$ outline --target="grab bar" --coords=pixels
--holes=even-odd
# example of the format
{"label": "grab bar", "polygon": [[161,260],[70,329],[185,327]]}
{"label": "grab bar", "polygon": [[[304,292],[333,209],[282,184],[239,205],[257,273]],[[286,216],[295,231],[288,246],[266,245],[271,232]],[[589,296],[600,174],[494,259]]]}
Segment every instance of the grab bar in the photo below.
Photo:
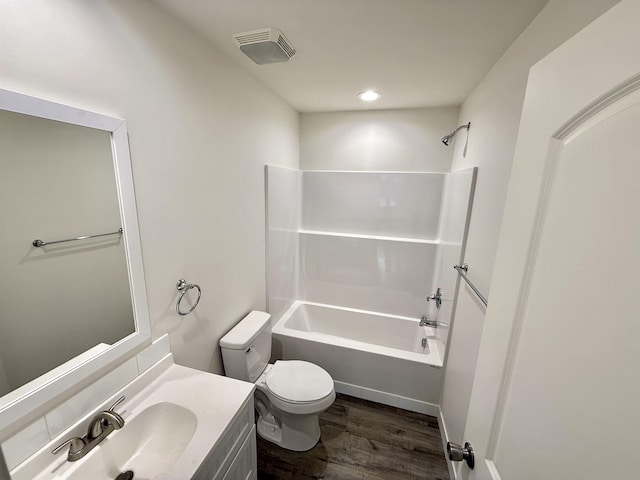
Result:
{"label": "grab bar", "polygon": [[42,247],[48,245],[61,243],[73,241],[82,240],[99,237],[110,235],[122,234],[124,229],[120,228],[116,231],[107,233],[93,235],[89,235],[72,238],[54,241],[45,242],[39,239],[34,240],[31,244],[35,247]]}
{"label": "grab bar", "polygon": [[453,269],[454,268],[457,272],[465,281],[474,292],[479,298],[486,307],[488,304],[487,300],[469,279],[466,275],[466,273],[468,270],[468,264],[465,263],[461,265],[454,265]]}

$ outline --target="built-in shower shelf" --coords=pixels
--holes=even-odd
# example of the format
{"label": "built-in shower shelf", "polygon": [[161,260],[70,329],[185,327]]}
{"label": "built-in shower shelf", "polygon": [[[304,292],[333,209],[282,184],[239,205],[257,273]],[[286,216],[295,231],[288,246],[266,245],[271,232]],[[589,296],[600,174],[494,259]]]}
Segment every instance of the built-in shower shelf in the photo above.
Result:
{"label": "built-in shower shelf", "polygon": [[375,240],[420,244],[427,244],[438,245],[442,242],[438,240],[429,239],[411,238],[404,237],[386,236],[373,235],[349,233],[337,232],[330,232],[313,230],[299,229],[298,233],[310,235],[326,236],[347,238],[351,238]]}

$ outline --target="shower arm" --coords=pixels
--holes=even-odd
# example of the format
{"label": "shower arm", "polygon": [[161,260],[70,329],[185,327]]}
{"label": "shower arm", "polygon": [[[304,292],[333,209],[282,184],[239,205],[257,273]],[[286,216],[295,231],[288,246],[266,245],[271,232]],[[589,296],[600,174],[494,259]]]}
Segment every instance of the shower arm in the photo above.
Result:
{"label": "shower arm", "polygon": [[464,128],[466,128],[468,131],[470,128],[470,122],[469,122],[466,124],[462,125],[458,127],[454,130],[454,132],[450,135],[455,136],[455,133],[456,135],[458,131]]}

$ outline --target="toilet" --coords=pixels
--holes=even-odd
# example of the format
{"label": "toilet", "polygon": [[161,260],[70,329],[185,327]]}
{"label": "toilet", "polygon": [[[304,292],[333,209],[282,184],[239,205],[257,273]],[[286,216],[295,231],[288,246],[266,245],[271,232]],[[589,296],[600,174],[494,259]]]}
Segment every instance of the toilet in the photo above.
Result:
{"label": "toilet", "polygon": [[279,360],[269,365],[272,338],[270,320],[270,314],[253,310],[225,335],[220,341],[225,373],[230,377],[255,383],[255,406],[258,413],[257,432],[263,438],[286,449],[296,451],[305,451],[315,447],[320,437],[320,429],[318,415],[332,404],[335,399],[334,383],[332,377],[322,368],[310,362],[295,360]]}

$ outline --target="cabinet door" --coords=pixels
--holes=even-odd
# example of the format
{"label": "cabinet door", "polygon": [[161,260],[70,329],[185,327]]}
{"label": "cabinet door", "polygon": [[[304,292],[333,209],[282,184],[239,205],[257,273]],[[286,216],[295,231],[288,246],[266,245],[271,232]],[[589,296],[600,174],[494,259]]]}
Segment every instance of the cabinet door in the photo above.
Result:
{"label": "cabinet door", "polygon": [[257,480],[257,456],[256,433],[255,425],[244,442],[226,474],[224,475],[223,480]]}
{"label": "cabinet door", "polygon": [[191,480],[221,480],[225,476],[233,461],[237,456],[239,451],[243,448],[245,442],[255,422],[253,396],[251,396],[239,410],[237,415],[227,428],[225,433],[224,433],[196,473]]}

